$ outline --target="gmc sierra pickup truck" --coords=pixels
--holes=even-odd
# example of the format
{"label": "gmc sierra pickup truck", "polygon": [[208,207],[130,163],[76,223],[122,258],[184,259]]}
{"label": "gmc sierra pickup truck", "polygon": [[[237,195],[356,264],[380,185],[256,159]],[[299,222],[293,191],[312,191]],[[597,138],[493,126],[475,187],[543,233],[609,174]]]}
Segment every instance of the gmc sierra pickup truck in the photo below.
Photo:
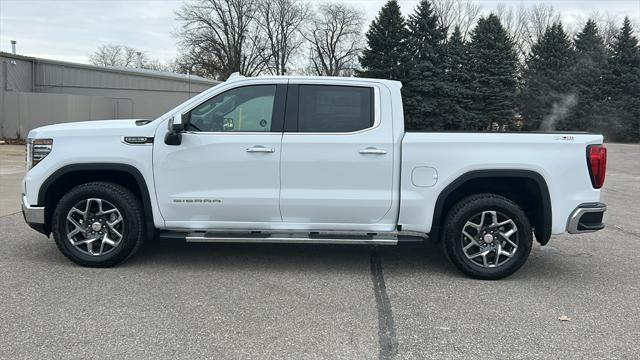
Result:
{"label": "gmc sierra pickup truck", "polygon": [[440,241],[448,258],[463,273],[479,279],[498,279],[509,275],[525,264],[534,239],[544,246],[552,234],[589,232],[602,229],[606,206],[599,201],[605,175],[606,152],[601,135],[570,133],[517,133],[405,132],[400,82],[386,80],[324,77],[234,77],[192,98],[155,120],[116,120],[67,123],[32,129],[27,140],[27,167],[22,196],[24,218],[31,227],[48,236],[51,232],[60,251],[76,264],[95,267],[112,266],[130,257],[145,239],[167,238],[192,242],[311,243],[392,245],[431,238]]}

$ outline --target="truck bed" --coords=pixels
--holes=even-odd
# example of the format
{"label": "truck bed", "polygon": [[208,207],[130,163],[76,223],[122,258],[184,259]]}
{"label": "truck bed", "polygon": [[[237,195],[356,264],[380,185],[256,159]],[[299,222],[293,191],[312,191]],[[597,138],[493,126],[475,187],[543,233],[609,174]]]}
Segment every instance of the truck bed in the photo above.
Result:
{"label": "truck bed", "polygon": [[[399,220],[405,230],[430,232],[438,195],[455,180],[468,173],[479,171],[519,170],[539,174],[547,185],[551,201],[551,233],[556,234],[563,233],[566,229],[568,216],[581,203],[599,200],[601,190],[592,188],[586,160],[586,150],[588,144],[601,144],[604,138],[600,135],[571,132],[538,133],[524,132],[407,132],[402,140],[401,205]],[[436,181],[428,182],[425,176],[430,176]],[[414,186],[415,181],[422,182],[423,186]]]}

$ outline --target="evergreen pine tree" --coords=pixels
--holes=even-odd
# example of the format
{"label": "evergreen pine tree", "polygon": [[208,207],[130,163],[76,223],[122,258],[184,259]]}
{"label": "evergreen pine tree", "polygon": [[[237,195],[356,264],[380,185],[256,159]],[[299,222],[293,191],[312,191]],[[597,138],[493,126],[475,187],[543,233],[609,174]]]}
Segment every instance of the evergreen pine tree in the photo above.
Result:
{"label": "evergreen pine tree", "polygon": [[403,103],[406,127],[410,130],[440,130],[444,128],[442,122],[446,109],[442,108],[447,98],[445,80],[445,56],[444,45],[446,38],[446,30],[440,26],[429,0],[422,0],[418,5],[414,13],[409,16],[407,24],[408,34],[406,45],[407,57],[402,65],[406,76],[403,80]]}
{"label": "evergreen pine tree", "polygon": [[610,139],[618,141],[640,141],[640,50],[638,46],[638,39],[634,36],[630,20],[626,17],[620,32],[615,38],[612,48],[612,55],[610,59],[611,74],[608,80],[609,103]]}
{"label": "evergreen pine tree", "polygon": [[573,84],[572,71],[575,59],[570,40],[561,23],[558,22],[547,28],[542,37],[532,46],[531,53],[526,62],[526,67],[523,72],[523,85],[520,101],[520,108],[525,130],[554,130],[558,123],[562,124],[563,119],[570,116],[576,105],[577,97]]}
{"label": "evergreen pine tree", "polygon": [[401,68],[406,52],[404,47],[406,39],[407,31],[405,25],[405,21],[401,14],[399,5],[396,0],[389,0],[383,7],[376,18],[371,24],[369,29],[366,34],[367,46],[359,60],[363,70],[358,72],[358,75],[364,77],[401,80],[403,76]]}
{"label": "evergreen pine tree", "polygon": [[516,75],[518,67],[518,60],[514,45],[498,17],[493,13],[486,17],[482,17],[473,31],[469,48],[471,59],[470,73],[472,73],[473,101],[471,109],[474,114],[473,121],[467,128],[478,130],[489,130],[497,127],[501,129],[514,127],[515,94],[517,87]]}
{"label": "evergreen pine tree", "polygon": [[442,122],[445,130],[465,130],[474,123],[471,111],[473,101],[472,96],[473,94],[471,80],[468,46],[464,41],[459,27],[456,26],[446,46],[445,67],[446,72],[445,77],[447,87],[445,92],[447,96],[446,104],[443,108],[443,117]]}
{"label": "evergreen pine tree", "polygon": [[576,36],[574,41],[576,60],[572,75],[575,82],[575,89],[577,97],[577,102],[572,114],[565,119],[560,121],[558,125],[558,130],[585,130],[602,132],[606,129],[604,121],[606,114],[604,110],[606,96],[605,91],[605,77],[607,69],[607,51],[603,39],[598,33],[598,29],[595,21],[589,19],[582,30]]}

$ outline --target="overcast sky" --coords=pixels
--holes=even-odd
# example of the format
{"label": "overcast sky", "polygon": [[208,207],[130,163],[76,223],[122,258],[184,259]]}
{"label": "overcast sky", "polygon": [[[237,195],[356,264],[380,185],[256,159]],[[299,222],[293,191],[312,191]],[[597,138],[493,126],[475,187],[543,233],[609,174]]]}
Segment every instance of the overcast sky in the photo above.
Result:
{"label": "overcast sky", "polygon": [[[77,62],[87,62],[89,54],[102,44],[121,44],[140,49],[146,52],[150,57],[165,61],[173,59],[176,55],[176,42],[173,34],[180,28],[174,13],[182,4],[183,0],[115,0],[107,1],[79,0],[0,0],[0,51],[11,51],[10,40],[17,40],[18,54]],[[581,0],[543,1],[561,12],[563,21],[570,27],[597,11],[602,14],[609,13],[622,19],[625,15],[631,17],[637,25],[640,18],[640,0]],[[341,0],[365,10],[368,22],[374,18],[385,0]],[[528,5],[542,2],[531,0],[477,0],[486,14],[502,3],[516,7],[521,3]],[[399,0],[404,15],[413,10],[419,0]],[[315,4],[321,0],[312,0]]]}

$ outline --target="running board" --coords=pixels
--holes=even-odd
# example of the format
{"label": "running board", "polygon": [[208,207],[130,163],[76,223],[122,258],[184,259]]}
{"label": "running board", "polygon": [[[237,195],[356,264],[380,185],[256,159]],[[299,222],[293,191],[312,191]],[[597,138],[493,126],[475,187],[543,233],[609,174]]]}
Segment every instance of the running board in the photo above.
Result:
{"label": "running board", "polygon": [[318,244],[353,244],[376,245],[397,245],[398,241],[397,236],[387,235],[371,235],[365,234],[361,235],[341,234],[296,233],[276,233],[270,234],[257,232],[253,233],[237,233],[231,232],[227,233],[213,232],[193,232],[188,234],[184,237],[187,242],[204,243],[295,243]]}

